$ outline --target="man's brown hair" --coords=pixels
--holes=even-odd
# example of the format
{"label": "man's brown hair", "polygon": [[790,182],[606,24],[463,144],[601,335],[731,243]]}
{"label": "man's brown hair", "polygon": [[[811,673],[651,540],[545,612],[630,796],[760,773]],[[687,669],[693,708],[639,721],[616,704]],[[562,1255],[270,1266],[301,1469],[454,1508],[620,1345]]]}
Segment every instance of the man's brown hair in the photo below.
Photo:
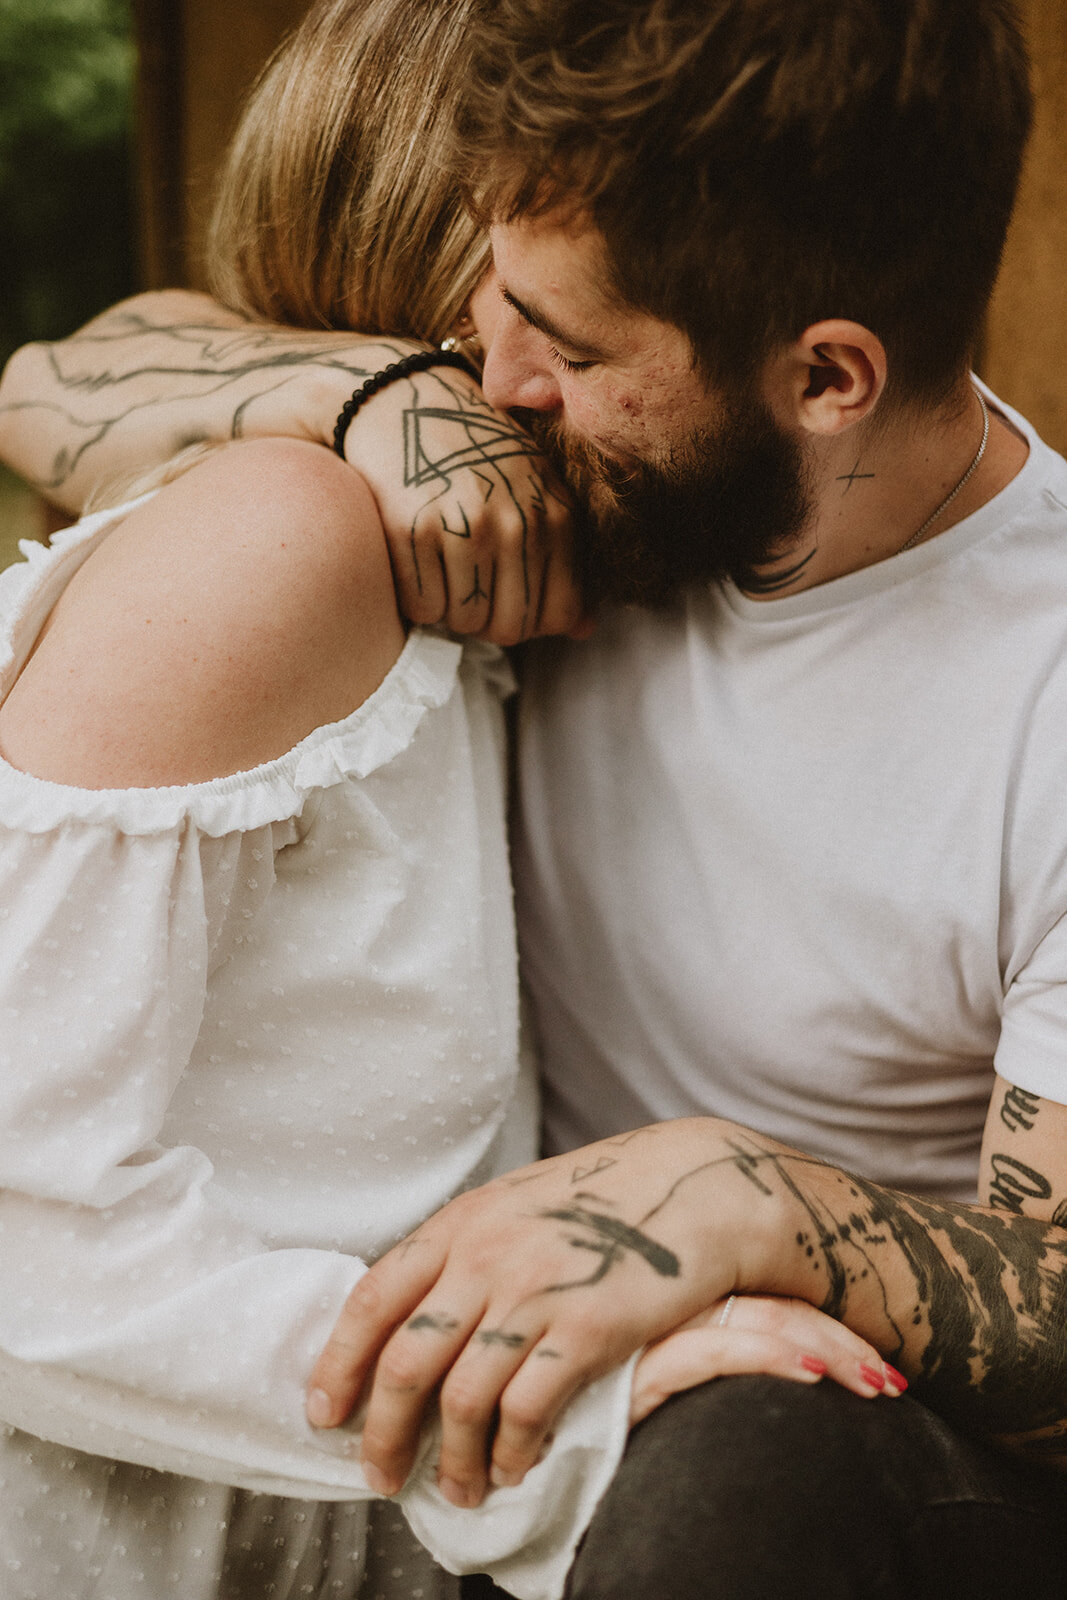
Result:
{"label": "man's brown hair", "polygon": [[968,366],[994,282],[1032,114],[1026,54],[1012,0],[489,0],[477,30],[477,63],[458,138],[467,182],[483,214],[511,220],[562,206],[591,214],[604,236],[613,290],[623,302],[669,321],[687,332],[702,370],[716,382],[744,381],[773,350],[825,317],[850,318],[874,330],[888,349],[891,391],[898,400],[937,403]]}

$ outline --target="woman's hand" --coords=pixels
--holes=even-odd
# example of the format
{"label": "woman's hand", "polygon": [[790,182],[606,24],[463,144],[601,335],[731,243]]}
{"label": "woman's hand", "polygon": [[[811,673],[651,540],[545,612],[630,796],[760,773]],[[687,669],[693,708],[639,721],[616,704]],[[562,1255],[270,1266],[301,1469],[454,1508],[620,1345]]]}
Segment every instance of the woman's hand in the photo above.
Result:
{"label": "woman's hand", "polygon": [[645,1349],[635,1368],[630,1411],[631,1426],[643,1420],[671,1395],[718,1377],[741,1374],[766,1374],[804,1383],[816,1383],[825,1375],[861,1397],[898,1397],[907,1387],[907,1381],[865,1340],[803,1299],[736,1294],[718,1302]]}

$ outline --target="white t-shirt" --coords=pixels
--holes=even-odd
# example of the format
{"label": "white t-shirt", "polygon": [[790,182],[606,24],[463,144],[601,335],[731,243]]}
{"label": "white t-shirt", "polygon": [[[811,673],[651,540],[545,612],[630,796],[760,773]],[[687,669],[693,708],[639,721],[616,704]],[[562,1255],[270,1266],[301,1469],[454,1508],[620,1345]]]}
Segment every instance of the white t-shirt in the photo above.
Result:
{"label": "white t-shirt", "polygon": [[[304,1421],[303,1390],[313,1363],[364,1266],[455,1193],[531,1157],[537,1119],[520,1077],[515,947],[504,821],[502,698],[511,678],[497,651],[415,632],[378,690],[345,720],[319,728],[278,761],[211,782],[159,789],[83,790],[42,781],[0,762],[0,1424],[0,1572],[0,1593],[21,1599],[210,1600],[290,1592],[439,1599],[455,1587],[399,1527],[396,1510],[306,1504],[369,1500],[353,1428],[315,1432]],[[550,1454],[519,1490],[494,1491],[481,1512],[451,1509],[434,1485],[432,1429],[399,1504],[418,1535],[451,1570],[494,1570],[518,1596],[553,1597],[625,1440],[629,1376],[621,1371],[585,1393],[565,1415]],[[8,690],[58,595],[116,518],[93,516],[0,577],[0,698]]]}
{"label": "white t-shirt", "polygon": [[755,602],[728,584],[700,590],[660,615],[621,610],[602,622],[591,643],[550,642],[530,649],[522,691],[521,820],[516,860],[521,960],[533,997],[545,1063],[547,1134],[552,1150],[657,1119],[705,1113],[725,1115],[890,1185],[936,1196],[974,1198],[979,1147],[994,1072],[1040,1095],[1067,1102],[1067,485],[1067,464],[1004,407],[1029,440],[1030,454],[1019,476],[980,511],[921,547],[796,596]]}

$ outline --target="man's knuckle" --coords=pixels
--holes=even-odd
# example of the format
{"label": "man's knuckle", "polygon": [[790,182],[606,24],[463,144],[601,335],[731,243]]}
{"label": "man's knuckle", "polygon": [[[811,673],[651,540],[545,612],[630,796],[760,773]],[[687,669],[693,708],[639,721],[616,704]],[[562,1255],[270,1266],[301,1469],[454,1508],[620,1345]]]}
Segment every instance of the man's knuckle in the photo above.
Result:
{"label": "man's knuckle", "polygon": [[409,1350],[402,1345],[390,1344],[382,1353],[377,1363],[376,1383],[386,1389],[402,1393],[419,1392],[429,1387],[432,1380],[426,1374],[423,1362],[417,1352]]}
{"label": "man's knuckle", "polygon": [[445,1385],[442,1391],[440,1406],[441,1412],[446,1421],[461,1428],[475,1427],[484,1424],[491,1415],[494,1408],[494,1397],[486,1392],[483,1388],[463,1378]]}
{"label": "man's knuckle", "polygon": [[529,1438],[547,1431],[550,1418],[544,1402],[524,1396],[511,1396],[505,1393],[500,1404],[501,1420],[513,1440],[517,1437]]}

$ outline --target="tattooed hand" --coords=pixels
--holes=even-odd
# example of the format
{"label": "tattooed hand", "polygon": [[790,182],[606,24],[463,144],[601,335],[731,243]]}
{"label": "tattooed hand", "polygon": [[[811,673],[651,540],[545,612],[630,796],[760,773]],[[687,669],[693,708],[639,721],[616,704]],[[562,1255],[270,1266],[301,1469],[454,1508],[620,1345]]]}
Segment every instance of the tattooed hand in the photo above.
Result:
{"label": "tattooed hand", "polygon": [[443,1427],[440,1475],[443,1492],[458,1504],[477,1504],[487,1484],[487,1441],[493,1429],[492,1481],[518,1482],[534,1461],[556,1414],[578,1387],[712,1304],[756,1270],[738,1248],[752,1187],[714,1124],[693,1119],[639,1131],[522,1170],[454,1201],[371,1269],[354,1291],[311,1379],[310,1419],[318,1425],[335,1424],[348,1414],[376,1363],[362,1442],[368,1481],[382,1493],[398,1489],[410,1468],[422,1414],[440,1384]]}
{"label": "tattooed hand", "polygon": [[475,633],[501,644],[512,644],[535,635],[576,632],[581,622],[581,605],[569,571],[570,515],[565,491],[554,481],[533,440],[507,416],[490,406],[473,380],[451,368],[433,369],[387,386],[360,408],[345,438],[346,456],[359,468],[375,493],[390,549],[401,614],[416,623],[443,623],[457,633]]}
{"label": "tattooed hand", "polygon": [[[991,1109],[986,1141],[1015,1140],[1014,1149],[987,1148],[990,1206],[940,1202],[897,1193],[731,1124],[710,1117],[660,1124],[522,1170],[452,1202],[369,1271],[351,1296],[310,1379],[308,1415],[315,1426],[338,1425],[369,1386],[362,1450],[369,1481],[378,1493],[394,1493],[411,1467],[421,1416],[439,1390],[442,1425],[441,1487],[457,1505],[478,1504],[488,1483],[516,1483],[534,1463],[557,1414],[577,1387],[704,1312],[731,1292],[793,1297],[840,1321],[915,1383],[918,1396],[957,1423],[1052,1466],[1067,1466],[1067,1232],[1058,1224],[1060,1199],[1067,1191],[1067,1109],[1006,1089]],[[683,1379],[687,1347],[666,1342],[661,1355]],[[718,1359],[705,1336],[698,1361]],[[649,1382],[671,1391],[653,1363]]]}

